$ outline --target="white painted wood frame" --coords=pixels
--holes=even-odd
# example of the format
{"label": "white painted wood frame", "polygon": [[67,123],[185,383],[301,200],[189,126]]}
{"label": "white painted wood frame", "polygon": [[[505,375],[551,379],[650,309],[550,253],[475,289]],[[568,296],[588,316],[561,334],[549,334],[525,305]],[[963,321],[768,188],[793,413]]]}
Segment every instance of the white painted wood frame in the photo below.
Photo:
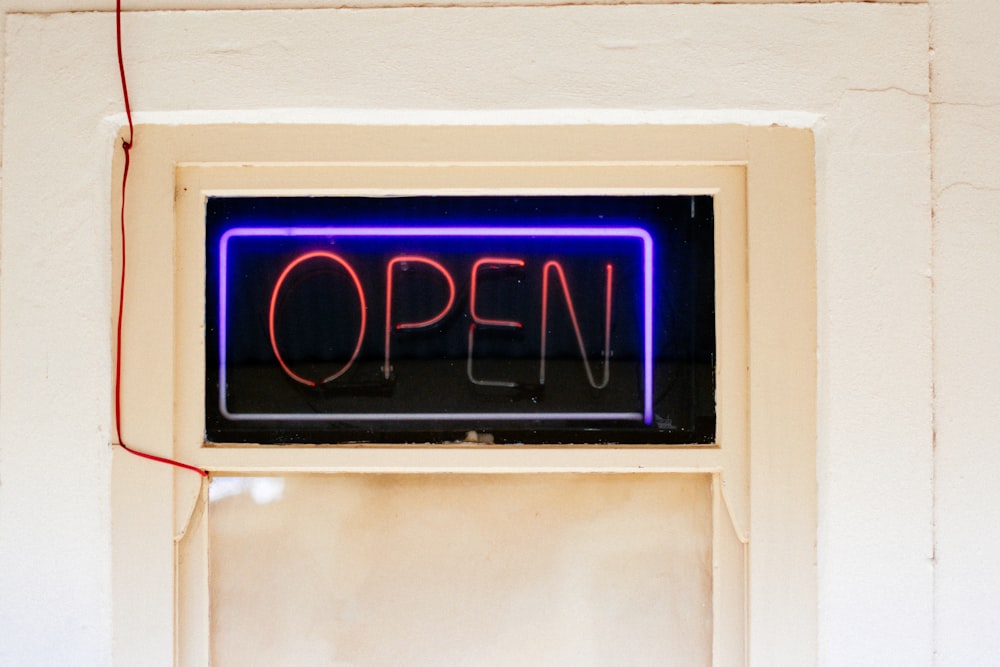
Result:
{"label": "white painted wood frame", "polygon": [[[140,126],[144,148],[130,175],[123,414],[126,439],[146,451],[183,460],[220,474],[317,473],[560,472],[712,474],[714,492],[713,603],[715,664],[814,664],[817,656],[816,507],[816,357],[815,160],[811,130],[772,127],[639,125],[509,126],[280,125],[279,124]],[[204,442],[204,200],[208,194],[522,194],[551,193],[712,194],[716,206],[717,442],[710,446],[575,446],[510,448],[466,446],[207,446]],[[115,665],[137,664],[150,655],[170,655],[175,664],[205,664],[209,652],[205,498],[197,474],[145,464],[117,451],[113,462],[112,509]]]}

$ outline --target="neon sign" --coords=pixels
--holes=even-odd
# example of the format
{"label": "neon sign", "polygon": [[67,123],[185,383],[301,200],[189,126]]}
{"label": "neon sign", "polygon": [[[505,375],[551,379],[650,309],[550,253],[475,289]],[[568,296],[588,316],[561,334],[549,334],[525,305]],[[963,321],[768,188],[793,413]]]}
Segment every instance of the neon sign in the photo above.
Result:
{"label": "neon sign", "polygon": [[[693,355],[691,349],[662,350],[666,342],[691,339],[690,323],[698,317],[677,312],[678,305],[713,313],[711,262],[698,294],[666,299],[656,293],[676,282],[676,267],[658,266],[681,252],[684,227],[627,215],[629,206],[605,204],[594,220],[585,216],[548,213],[559,198],[430,198],[214,199],[209,202],[208,326],[206,404],[208,440],[268,442],[399,442],[460,439],[465,430],[499,433],[503,442],[701,442],[714,435],[714,407],[678,391],[664,400]],[[696,383],[712,385],[714,340],[708,341]],[[489,210],[457,221],[441,211],[487,203]],[[701,430],[675,426],[700,410]],[[665,198],[624,198],[656,210]],[[514,215],[524,199],[533,202],[532,215]],[[411,207],[406,217],[393,216],[391,209],[403,203]],[[281,202],[292,205],[292,214],[271,214]]]}

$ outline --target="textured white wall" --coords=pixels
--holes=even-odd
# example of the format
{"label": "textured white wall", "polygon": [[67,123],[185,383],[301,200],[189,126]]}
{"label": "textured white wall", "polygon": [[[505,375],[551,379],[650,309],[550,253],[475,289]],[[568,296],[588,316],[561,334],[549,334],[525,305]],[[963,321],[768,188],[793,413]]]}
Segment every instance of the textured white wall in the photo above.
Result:
{"label": "textured white wall", "polygon": [[[287,9],[435,5],[446,6],[497,6],[522,4],[541,5],[553,5],[568,4],[563,0],[532,0],[528,3],[521,0],[289,0],[278,2],[274,0],[122,0],[123,8],[128,11],[139,10],[169,10],[188,9],[203,10],[226,9]],[[33,12],[104,11],[114,7],[114,0],[4,0],[9,12]],[[867,2],[925,4],[927,0],[637,0],[632,4],[742,4]],[[618,4],[618,0],[578,0],[572,4]]]}
{"label": "textured white wall", "polygon": [[1000,559],[996,558],[1000,542],[1000,347],[997,334],[1000,329],[1000,217],[1000,50],[995,39],[1000,27],[1000,5],[991,0],[936,0],[932,3],[934,175],[935,279],[936,535],[936,649],[940,665],[992,665],[1000,654]]}
{"label": "textured white wall", "polygon": [[[343,118],[342,109],[392,109],[398,121],[440,110],[503,122],[506,110],[527,109],[529,118],[736,120],[812,118],[817,135],[819,303],[819,613],[821,661],[825,664],[931,664],[985,664],[999,652],[1000,566],[991,555],[1000,543],[996,469],[999,356],[993,341],[1000,315],[993,293],[997,275],[1000,131],[997,34],[1000,12],[993,0],[934,0],[930,6],[881,4],[350,10],[298,12],[143,13],[126,16],[126,46],[135,108],[179,123],[188,109],[226,118],[228,110],[274,119]],[[106,664],[110,661],[109,434],[109,202],[110,118],[121,109],[114,58],[112,13],[6,15],[0,277],[0,664]],[[54,0],[10,6],[28,11],[71,7]],[[935,73],[930,106],[928,67]]]}

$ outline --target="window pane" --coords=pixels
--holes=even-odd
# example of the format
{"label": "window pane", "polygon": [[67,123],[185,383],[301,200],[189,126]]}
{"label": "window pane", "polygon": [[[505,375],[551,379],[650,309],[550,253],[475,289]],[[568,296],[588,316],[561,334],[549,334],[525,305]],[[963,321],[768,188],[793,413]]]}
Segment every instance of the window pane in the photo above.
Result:
{"label": "window pane", "polygon": [[494,443],[710,443],[715,437],[714,225],[712,197],[681,196],[424,197],[210,198],[208,203],[206,393],[206,436],[212,442],[309,443],[462,442],[467,432],[487,433]]}
{"label": "window pane", "polygon": [[324,665],[709,664],[711,660],[711,483],[708,475],[545,474],[517,475],[291,475],[286,477],[216,478],[212,481],[209,523],[212,664],[221,665],[272,664]]}

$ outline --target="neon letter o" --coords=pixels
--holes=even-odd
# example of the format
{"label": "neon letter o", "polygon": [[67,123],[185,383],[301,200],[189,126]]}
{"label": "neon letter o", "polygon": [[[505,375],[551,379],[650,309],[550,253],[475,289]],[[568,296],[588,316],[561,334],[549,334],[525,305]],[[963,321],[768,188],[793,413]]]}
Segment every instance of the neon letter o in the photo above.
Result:
{"label": "neon letter o", "polygon": [[[269,333],[271,346],[278,361],[285,373],[294,380],[302,384],[313,387],[333,381],[343,375],[353,364],[359,355],[366,327],[366,304],[360,279],[349,263],[339,256],[328,252],[318,251],[304,254],[287,265],[280,275],[274,287],[270,301],[269,316]],[[357,341],[351,357],[338,371],[324,378],[318,383],[303,377],[292,371],[283,359],[277,344],[275,330],[275,312],[278,296],[285,279],[299,264],[314,258],[324,258],[337,263],[347,271],[353,281],[358,294],[360,305],[360,326]]]}

